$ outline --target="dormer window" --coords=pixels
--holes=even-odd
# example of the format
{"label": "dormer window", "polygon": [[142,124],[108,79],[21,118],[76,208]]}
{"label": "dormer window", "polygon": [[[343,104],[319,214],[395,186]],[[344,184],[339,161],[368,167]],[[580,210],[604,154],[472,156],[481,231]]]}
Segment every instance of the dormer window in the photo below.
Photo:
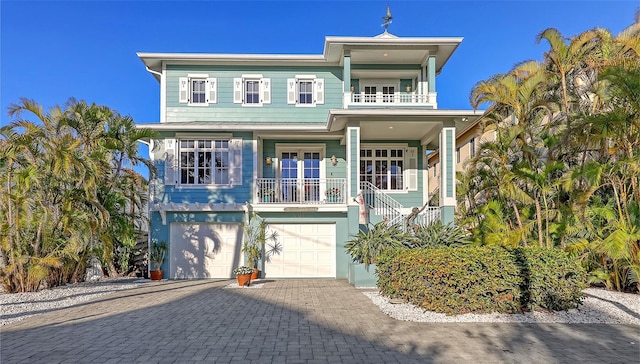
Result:
{"label": "dormer window", "polygon": [[313,75],[296,75],[296,78],[288,79],[287,82],[287,98],[288,104],[294,104],[298,106],[302,106],[313,107],[319,104],[324,104],[324,79],[320,79]]}

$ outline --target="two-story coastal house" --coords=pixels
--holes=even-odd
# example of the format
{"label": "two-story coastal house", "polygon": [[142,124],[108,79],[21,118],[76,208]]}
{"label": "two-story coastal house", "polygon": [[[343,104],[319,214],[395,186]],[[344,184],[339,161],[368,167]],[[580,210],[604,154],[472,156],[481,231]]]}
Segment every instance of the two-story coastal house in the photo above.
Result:
{"label": "two-story coastal house", "polygon": [[411,38],[397,37],[386,32],[376,37],[327,37],[321,55],[293,55],[138,53],[147,70],[160,82],[160,123],[139,125],[159,131],[161,139],[151,141],[151,157],[159,171],[150,181],[150,239],[169,242],[169,254],[164,266],[165,278],[230,278],[233,268],[245,263],[242,252],[243,227],[253,213],[267,220],[270,230],[277,231],[281,252],[260,263],[266,278],[313,277],[347,278],[351,261],[343,245],[363,227],[367,213],[371,223],[382,221],[402,223],[412,207],[421,207],[429,198],[427,151],[437,151],[444,157],[439,165],[440,191],[439,205],[425,210],[420,220],[438,219],[451,223],[455,206],[455,181],[456,135],[481,115],[480,111],[438,109],[436,78],[463,38]]}

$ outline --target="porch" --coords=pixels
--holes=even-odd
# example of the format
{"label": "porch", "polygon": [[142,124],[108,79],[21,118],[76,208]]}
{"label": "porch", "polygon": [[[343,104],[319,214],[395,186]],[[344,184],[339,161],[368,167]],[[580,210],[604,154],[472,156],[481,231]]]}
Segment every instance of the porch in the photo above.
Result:
{"label": "porch", "polygon": [[258,178],[255,183],[254,190],[255,191],[254,200],[257,204],[284,204],[307,205],[331,204],[342,205],[347,204],[347,183],[345,178]]}

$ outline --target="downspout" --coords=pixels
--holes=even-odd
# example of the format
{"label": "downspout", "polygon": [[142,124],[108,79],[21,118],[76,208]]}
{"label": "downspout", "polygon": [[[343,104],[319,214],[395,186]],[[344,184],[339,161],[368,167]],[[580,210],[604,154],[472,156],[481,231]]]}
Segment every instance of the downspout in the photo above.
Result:
{"label": "downspout", "polygon": [[160,78],[162,75],[162,73],[155,71],[151,69],[147,66],[145,66],[147,71],[151,73],[159,76]]}

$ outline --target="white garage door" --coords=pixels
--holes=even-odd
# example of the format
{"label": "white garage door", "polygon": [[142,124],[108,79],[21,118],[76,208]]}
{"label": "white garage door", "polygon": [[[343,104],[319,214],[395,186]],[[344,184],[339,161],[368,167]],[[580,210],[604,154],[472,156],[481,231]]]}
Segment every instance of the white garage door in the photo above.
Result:
{"label": "white garage door", "polygon": [[170,223],[170,244],[169,253],[170,277],[174,279],[207,278],[233,278],[232,270],[243,261],[241,254],[242,228],[240,224],[196,223]]}
{"label": "white garage door", "polygon": [[269,224],[269,230],[277,232],[282,251],[278,254],[271,256],[269,261],[265,265],[265,272],[266,278],[295,278],[318,277],[336,277],[336,231],[335,224]]}

